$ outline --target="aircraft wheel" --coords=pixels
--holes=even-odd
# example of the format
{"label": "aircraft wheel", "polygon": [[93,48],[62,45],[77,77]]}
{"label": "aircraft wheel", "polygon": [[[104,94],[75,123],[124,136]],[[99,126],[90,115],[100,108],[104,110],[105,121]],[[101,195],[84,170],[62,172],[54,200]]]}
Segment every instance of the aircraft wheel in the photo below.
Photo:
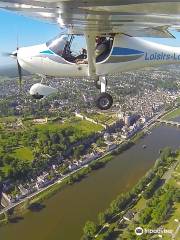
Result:
{"label": "aircraft wheel", "polygon": [[113,103],[113,99],[111,95],[107,93],[101,93],[99,97],[98,97],[96,101],[96,105],[99,109],[103,110],[107,110],[107,109],[111,108],[111,107]]}

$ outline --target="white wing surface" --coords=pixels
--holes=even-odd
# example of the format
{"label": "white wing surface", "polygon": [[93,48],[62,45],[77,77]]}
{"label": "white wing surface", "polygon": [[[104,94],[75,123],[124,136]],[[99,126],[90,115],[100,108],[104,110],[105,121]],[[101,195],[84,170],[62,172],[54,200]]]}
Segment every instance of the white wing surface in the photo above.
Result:
{"label": "white wing surface", "polygon": [[0,0],[0,8],[21,13],[21,14],[49,21],[53,23],[57,23],[62,27],[70,29],[71,32],[78,33],[83,33],[86,31],[92,31],[100,33],[124,33],[132,36],[147,37],[147,36],[154,37],[172,37],[168,30],[169,28],[180,29],[180,0],[174,0],[171,1],[167,0],[43,0]]}

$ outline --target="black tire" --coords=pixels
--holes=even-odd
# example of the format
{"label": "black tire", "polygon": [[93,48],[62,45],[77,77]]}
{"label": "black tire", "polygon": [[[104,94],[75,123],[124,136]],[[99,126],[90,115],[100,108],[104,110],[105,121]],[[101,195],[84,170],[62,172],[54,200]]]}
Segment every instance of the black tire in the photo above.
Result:
{"label": "black tire", "polygon": [[111,95],[107,93],[101,93],[99,97],[98,97],[96,101],[96,105],[99,109],[103,110],[107,110],[110,109],[113,104],[113,99]]}
{"label": "black tire", "polygon": [[31,96],[33,97],[33,98],[37,100],[39,100],[43,98],[44,96],[37,93]]}
{"label": "black tire", "polygon": [[[101,89],[101,84],[99,79],[98,79],[96,80],[95,81],[95,85],[97,89]],[[106,81],[106,87],[107,85],[107,79]]]}

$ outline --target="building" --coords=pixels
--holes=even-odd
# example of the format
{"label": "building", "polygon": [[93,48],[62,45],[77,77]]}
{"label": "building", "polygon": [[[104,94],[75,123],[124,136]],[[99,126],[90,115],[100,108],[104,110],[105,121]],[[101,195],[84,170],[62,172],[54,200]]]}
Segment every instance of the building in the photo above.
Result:
{"label": "building", "polygon": [[129,115],[125,115],[124,118],[124,122],[126,126],[130,126],[131,118],[131,116]]}
{"label": "building", "polygon": [[123,219],[127,221],[131,221],[134,217],[135,213],[134,215],[134,211],[133,213],[130,209],[123,217]]}
{"label": "building", "polygon": [[48,120],[47,117],[43,119],[35,119],[34,118],[33,123],[38,124],[43,124],[47,123]]}
{"label": "building", "polygon": [[69,170],[72,171],[77,169],[78,167],[78,165],[73,163],[74,164],[70,164],[68,167]]}
{"label": "building", "polygon": [[106,132],[105,132],[104,136],[104,140],[106,140],[106,141],[110,139],[110,134]]}
{"label": "building", "polygon": [[120,112],[116,112],[118,113],[116,115],[118,119],[124,119],[124,112],[118,111]]}
{"label": "building", "polygon": [[117,146],[117,145],[113,143],[109,143],[111,144],[108,144],[107,149],[107,151],[111,151],[115,149]]}

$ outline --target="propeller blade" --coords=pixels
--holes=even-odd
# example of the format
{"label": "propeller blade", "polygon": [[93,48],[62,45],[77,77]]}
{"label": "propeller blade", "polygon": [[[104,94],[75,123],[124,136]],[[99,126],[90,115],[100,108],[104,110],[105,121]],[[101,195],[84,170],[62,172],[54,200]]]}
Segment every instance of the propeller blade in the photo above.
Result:
{"label": "propeller blade", "polygon": [[6,56],[8,57],[12,54],[9,52],[4,52],[0,55],[7,57]]}
{"label": "propeller blade", "polygon": [[15,52],[3,52],[1,55],[5,57],[17,57],[17,51],[13,51]]}

